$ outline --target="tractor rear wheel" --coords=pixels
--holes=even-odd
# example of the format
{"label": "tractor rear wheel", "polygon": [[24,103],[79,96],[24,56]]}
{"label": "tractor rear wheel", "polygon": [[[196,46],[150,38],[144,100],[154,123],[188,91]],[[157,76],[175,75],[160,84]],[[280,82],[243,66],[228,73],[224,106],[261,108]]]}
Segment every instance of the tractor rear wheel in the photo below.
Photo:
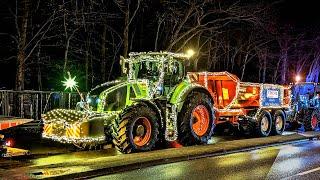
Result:
{"label": "tractor rear wheel", "polygon": [[178,135],[179,143],[185,146],[188,146],[198,144],[206,144],[211,137],[213,133],[214,126],[214,113],[213,108],[212,110],[213,105],[212,101],[209,96],[204,93],[198,92],[194,92],[190,93],[185,102],[183,106],[181,111],[178,116]]}
{"label": "tractor rear wheel", "polygon": [[270,132],[271,132],[272,122],[271,114],[267,111],[263,110],[258,114],[257,118],[257,122],[255,124],[255,132],[258,136],[262,137],[266,137],[269,136]]}
{"label": "tractor rear wheel", "polygon": [[281,135],[283,132],[285,128],[285,125],[286,121],[284,112],[282,110],[278,110],[274,113],[272,126],[271,133],[273,135]]}
{"label": "tractor rear wheel", "polygon": [[115,120],[113,127],[113,142],[116,148],[123,153],[127,153],[152,150],[155,146],[158,140],[159,130],[158,131],[159,126],[157,117],[157,113],[147,106],[145,105],[137,105],[130,107],[121,115],[119,119]]}
{"label": "tractor rear wheel", "polygon": [[305,119],[304,118],[304,123],[305,129],[306,131],[313,130],[313,131],[318,130],[319,126],[320,118],[320,114],[318,113],[320,113],[318,109],[313,109],[315,110],[309,110],[307,113],[307,115]]}

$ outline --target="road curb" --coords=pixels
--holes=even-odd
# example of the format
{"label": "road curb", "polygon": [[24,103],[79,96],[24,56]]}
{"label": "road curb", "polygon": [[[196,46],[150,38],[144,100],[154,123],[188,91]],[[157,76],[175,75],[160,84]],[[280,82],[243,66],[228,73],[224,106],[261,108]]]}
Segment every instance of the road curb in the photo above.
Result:
{"label": "road curb", "polygon": [[200,158],[217,156],[222,155],[253,150],[276,145],[289,144],[301,141],[304,141],[320,137],[320,133],[316,133],[309,135],[296,134],[283,136],[276,136],[264,138],[256,138],[236,140],[207,145],[177,148],[168,149],[153,151],[142,153],[138,153],[91,159],[85,162],[77,162],[76,165],[72,162],[68,162],[61,164],[54,164],[43,166],[34,166],[27,170],[28,176],[31,178],[42,178],[77,179],[86,179],[94,177],[143,168],[151,166],[196,159]]}

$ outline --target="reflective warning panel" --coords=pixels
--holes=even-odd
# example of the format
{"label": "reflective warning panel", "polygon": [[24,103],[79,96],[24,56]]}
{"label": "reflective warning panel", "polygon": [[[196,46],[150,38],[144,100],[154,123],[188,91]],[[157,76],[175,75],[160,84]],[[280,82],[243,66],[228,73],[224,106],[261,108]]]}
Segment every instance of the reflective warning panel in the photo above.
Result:
{"label": "reflective warning panel", "polygon": [[265,107],[276,106],[281,106],[282,104],[282,100],[283,88],[281,86],[271,85],[263,85],[261,96],[261,105]]}

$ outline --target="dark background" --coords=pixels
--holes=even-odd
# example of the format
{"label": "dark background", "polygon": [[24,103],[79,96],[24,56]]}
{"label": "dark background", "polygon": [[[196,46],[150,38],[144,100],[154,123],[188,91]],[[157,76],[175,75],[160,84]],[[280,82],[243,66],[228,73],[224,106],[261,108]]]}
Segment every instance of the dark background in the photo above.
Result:
{"label": "dark background", "polygon": [[[316,46],[318,42],[320,19],[316,1],[285,0],[281,1],[209,1],[200,6],[203,1],[152,1],[142,0],[129,28],[128,52],[155,51],[155,38],[157,34],[157,24],[160,18],[164,19],[160,31],[156,50],[167,50],[175,52],[182,52],[189,48],[198,49],[197,42],[204,43],[208,38],[212,38],[212,42],[224,42],[219,45],[215,44],[210,46],[206,43],[201,50],[197,51],[197,67],[193,70],[222,71],[229,71],[239,76],[244,81],[276,83],[288,84],[294,81],[293,76],[300,73],[304,79],[309,75],[313,77],[313,81],[317,81],[319,59],[316,57],[319,50]],[[26,40],[32,44],[25,48],[25,54],[31,54],[25,63],[25,70],[24,89],[47,90],[63,90],[61,82],[68,71],[77,76],[81,90],[87,90],[100,83],[119,77],[119,56],[124,54],[124,27],[125,15],[123,11],[129,6],[128,12],[133,15],[139,1],[81,1],[77,0],[53,1],[31,1],[29,3],[29,11]],[[18,1],[17,6],[15,1],[1,0],[0,8],[0,89],[14,89],[16,84],[17,62],[17,56],[19,37],[17,33],[17,27],[21,27],[21,18],[25,9],[22,1]],[[215,24],[206,26],[206,28],[219,27],[210,34],[208,30],[200,29],[202,35],[186,40],[194,33],[191,33],[169,49],[170,39],[175,31],[173,21],[182,22],[184,16],[193,5],[199,5],[198,9],[192,12],[201,11],[205,14],[211,11],[221,9],[225,11],[206,16],[201,23],[205,23],[226,17],[232,19],[227,25]],[[69,35],[76,29],[70,43],[67,69],[63,69],[66,40],[64,33],[63,15],[66,15],[67,31]],[[36,34],[54,11],[59,11],[53,23],[42,38]],[[196,16],[190,16],[177,37],[196,26]],[[262,50],[266,50],[266,60],[265,74],[262,73],[261,57],[256,54]],[[281,60],[284,48],[280,45],[283,41],[288,42],[287,57]],[[103,40],[106,44],[107,53],[103,58],[101,49]],[[229,7],[240,7],[237,11],[229,14]],[[102,37],[105,24],[107,28],[105,41]],[[246,55],[250,58],[249,62],[243,66]],[[282,69],[283,62],[287,63],[287,68]],[[248,18],[249,16],[256,17],[255,21]],[[278,61],[281,61],[279,67],[275,68]],[[18,17],[16,26],[14,15]],[[255,46],[249,45],[258,42]],[[250,37],[254,34],[252,42]],[[225,53],[228,46],[229,52]],[[85,55],[88,48],[89,54]],[[185,43],[185,47],[179,48]],[[86,68],[86,61],[89,65]],[[304,61],[302,57],[307,57]],[[297,71],[301,65],[301,70]],[[285,74],[285,79],[281,76]],[[242,71],[245,66],[244,74]],[[237,51],[240,46],[241,50]]]}

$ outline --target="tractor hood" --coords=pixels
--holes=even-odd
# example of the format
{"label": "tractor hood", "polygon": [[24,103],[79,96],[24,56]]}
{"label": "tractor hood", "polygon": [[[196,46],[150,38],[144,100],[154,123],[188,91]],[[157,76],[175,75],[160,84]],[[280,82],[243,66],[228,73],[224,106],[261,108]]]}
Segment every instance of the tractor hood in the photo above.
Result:
{"label": "tractor hood", "polygon": [[103,91],[99,96],[99,102],[97,105],[97,112],[101,113],[122,111],[125,107],[130,106],[135,100],[136,99],[148,99],[149,91],[149,84],[148,80],[139,80],[135,81],[128,81],[122,82]]}

